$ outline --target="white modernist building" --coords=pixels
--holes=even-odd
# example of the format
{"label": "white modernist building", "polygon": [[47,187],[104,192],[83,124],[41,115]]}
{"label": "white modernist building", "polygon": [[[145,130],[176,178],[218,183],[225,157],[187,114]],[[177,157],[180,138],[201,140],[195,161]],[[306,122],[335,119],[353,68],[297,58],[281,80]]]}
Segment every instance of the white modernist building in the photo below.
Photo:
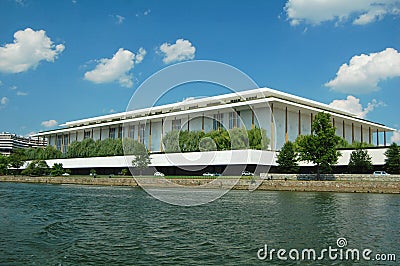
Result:
{"label": "white modernist building", "polygon": [[47,144],[45,139],[41,138],[35,138],[19,136],[18,135],[6,132],[2,132],[1,134],[0,132],[0,154],[6,155],[10,155],[14,149],[20,149],[34,147],[43,147]]}
{"label": "white modernist building", "polygon": [[62,124],[63,128],[39,133],[33,136],[40,138],[45,138],[48,144],[53,146],[65,153],[72,142],[90,138],[97,140],[109,138],[132,138],[145,144],[149,151],[154,154],[163,152],[162,137],[171,130],[201,130],[205,132],[221,128],[229,129],[237,127],[244,127],[248,129],[256,127],[265,129],[270,140],[269,152],[278,151],[287,140],[293,141],[300,135],[310,134],[313,118],[320,112],[325,112],[331,115],[332,123],[336,129],[336,134],[346,139],[349,143],[360,142],[386,146],[386,133],[395,130],[380,124],[362,119],[353,114],[337,109],[325,104],[267,88],[255,89],[211,97],[187,100],[177,103],[136,110],[73,121]]}

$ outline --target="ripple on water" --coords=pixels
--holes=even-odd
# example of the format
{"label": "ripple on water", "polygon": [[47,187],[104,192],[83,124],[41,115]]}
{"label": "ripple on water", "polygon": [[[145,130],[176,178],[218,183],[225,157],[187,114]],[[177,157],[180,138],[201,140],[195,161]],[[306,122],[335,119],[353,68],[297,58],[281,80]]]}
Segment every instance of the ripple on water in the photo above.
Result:
{"label": "ripple on water", "polygon": [[[260,263],[256,256],[257,250],[267,244],[272,248],[325,248],[329,245],[335,245],[337,237],[346,237],[351,248],[370,248],[379,251],[394,252],[398,251],[400,220],[398,216],[400,209],[400,195],[325,193],[262,192],[232,191],[220,199],[206,205],[193,207],[180,207],[168,205],[151,197],[141,189],[113,187],[44,185],[0,183],[0,233],[1,237],[0,256],[2,264],[25,264],[42,265],[46,264],[73,265],[121,264],[136,265],[156,265],[160,264],[175,265],[255,265]],[[274,264],[294,265],[298,262],[282,263],[274,260]],[[330,264],[342,264],[337,262],[330,262]]]}

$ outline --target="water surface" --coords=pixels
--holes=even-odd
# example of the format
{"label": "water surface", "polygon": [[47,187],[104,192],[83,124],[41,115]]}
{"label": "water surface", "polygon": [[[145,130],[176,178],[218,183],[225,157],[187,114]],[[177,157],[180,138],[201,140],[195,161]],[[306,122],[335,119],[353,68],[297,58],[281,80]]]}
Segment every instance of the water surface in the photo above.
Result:
{"label": "water surface", "polygon": [[[259,261],[256,252],[266,244],[271,248],[299,249],[310,248],[320,249],[330,246],[336,246],[336,240],[340,237],[345,237],[350,248],[369,248],[377,252],[396,253],[399,261],[400,225],[400,195],[382,194],[319,193],[301,192],[231,191],[220,199],[206,205],[191,207],[179,207],[166,204],[153,198],[140,188],[8,183],[0,183],[0,265],[97,265],[101,264],[146,265],[248,265],[271,264],[272,261]],[[272,264],[297,265],[299,262],[284,262],[275,259]],[[351,262],[329,261],[329,264],[339,265]],[[306,262],[312,266],[319,263]],[[319,264],[326,265],[326,261]]]}

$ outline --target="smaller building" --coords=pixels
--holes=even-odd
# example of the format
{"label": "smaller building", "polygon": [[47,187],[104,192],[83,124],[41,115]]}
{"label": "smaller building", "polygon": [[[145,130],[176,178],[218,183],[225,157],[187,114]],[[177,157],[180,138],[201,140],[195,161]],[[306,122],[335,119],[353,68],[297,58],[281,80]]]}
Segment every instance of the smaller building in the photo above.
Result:
{"label": "smaller building", "polygon": [[9,155],[11,154],[13,149],[23,148],[40,147],[44,147],[48,144],[45,138],[35,137],[28,137],[18,136],[15,134],[5,132],[1,132],[3,133],[0,133],[0,153],[3,155]]}

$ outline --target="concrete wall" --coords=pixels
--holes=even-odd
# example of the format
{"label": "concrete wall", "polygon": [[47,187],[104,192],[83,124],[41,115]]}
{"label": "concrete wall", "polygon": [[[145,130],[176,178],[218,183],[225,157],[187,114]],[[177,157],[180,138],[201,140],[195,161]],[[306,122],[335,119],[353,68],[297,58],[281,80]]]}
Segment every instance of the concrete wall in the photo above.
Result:
{"label": "concrete wall", "polygon": [[[277,153],[271,151],[249,150],[236,150],[232,151],[200,152],[177,153],[161,154],[151,154],[151,166],[189,166],[198,165],[202,166],[213,165],[245,165],[276,166]],[[55,163],[62,163],[65,168],[86,168],[109,167],[129,167],[134,156],[111,156],[109,157],[75,158],[69,159],[59,159],[47,160],[47,162],[50,167]],[[388,148],[381,148],[379,149],[367,149],[368,152],[372,159],[373,165],[383,165],[386,157],[385,157],[384,153]],[[341,156],[338,161],[337,165],[348,165],[349,160],[352,150],[341,150]],[[312,166],[313,164],[306,162],[300,162],[299,166]],[[28,163],[26,163],[24,167],[26,167]]]}

